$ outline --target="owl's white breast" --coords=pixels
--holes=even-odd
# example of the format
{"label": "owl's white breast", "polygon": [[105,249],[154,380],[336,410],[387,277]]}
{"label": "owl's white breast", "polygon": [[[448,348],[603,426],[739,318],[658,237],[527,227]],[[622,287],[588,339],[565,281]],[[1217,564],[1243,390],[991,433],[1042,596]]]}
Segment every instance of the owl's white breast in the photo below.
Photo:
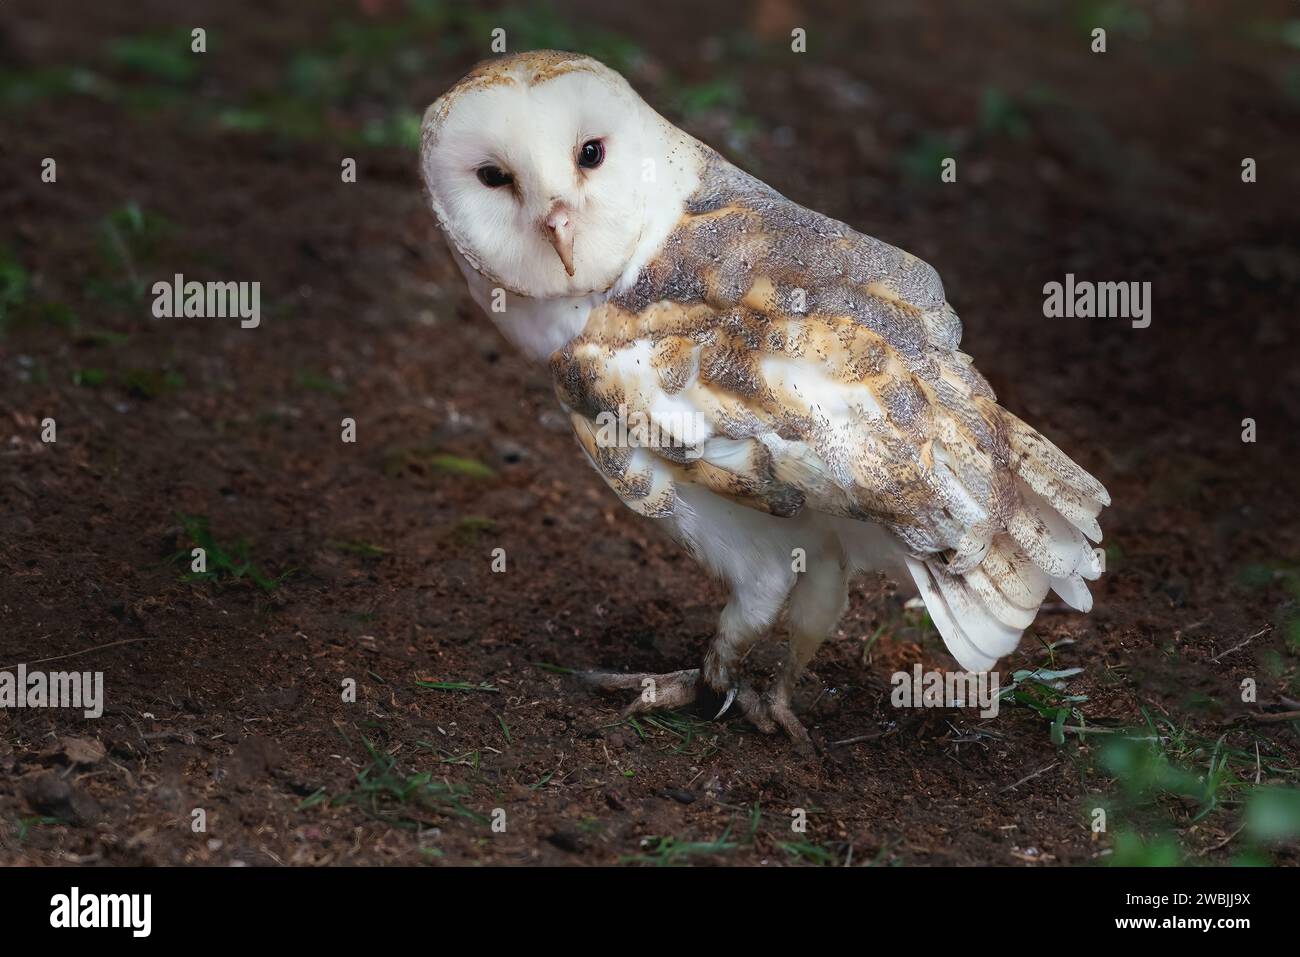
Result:
{"label": "owl's white breast", "polygon": [[549,299],[535,299],[515,295],[493,285],[471,266],[452,244],[452,255],[465,278],[472,298],[511,343],[531,359],[544,362],[547,357],[581,332],[591,310],[609,297],[609,292],[594,293],[586,296]]}

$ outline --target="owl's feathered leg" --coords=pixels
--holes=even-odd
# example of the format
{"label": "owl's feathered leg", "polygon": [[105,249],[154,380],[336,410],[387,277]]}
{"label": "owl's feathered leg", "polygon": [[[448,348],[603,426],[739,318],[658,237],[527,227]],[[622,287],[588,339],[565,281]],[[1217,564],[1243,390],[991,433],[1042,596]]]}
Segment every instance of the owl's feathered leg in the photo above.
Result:
{"label": "owl's feathered leg", "polygon": [[787,620],[790,632],[788,651],[782,671],[762,699],[771,719],[785,731],[799,750],[808,753],[815,750],[808,732],[795,715],[792,706],[793,696],[799,677],[821,643],[831,635],[847,607],[849,570],[840,556],[832,555],[811,560],[807,570],[801,574],[792,591],[787,609]]}
{"label": "owl's feathered leg", "polygon": [[721,717],[734,702],[751,722],[765,733],[774,733],[775,727],[762,704],[761,696],[739,677],[740,665],[755,643],[768,632],[778,616],[793,583],[785,577],[759,575],[749,581],[733,582],[730,597],[720,616],[717,632],[706,653],[701,671],[702,683],[721,700],[717,717]]}

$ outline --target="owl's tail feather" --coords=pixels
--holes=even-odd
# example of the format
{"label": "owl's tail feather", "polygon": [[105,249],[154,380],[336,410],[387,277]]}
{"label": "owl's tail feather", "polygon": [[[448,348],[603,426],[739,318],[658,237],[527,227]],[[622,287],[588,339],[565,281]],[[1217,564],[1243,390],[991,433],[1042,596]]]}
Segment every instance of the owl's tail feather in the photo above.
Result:
{"label": "owl's tail feather", "polygon": [[1104,487],[1036,431],[1011,414],[999,409],[1006,419],[1019,501],[1004,530],[992,536],[982,560],[962,572],[950,568],[940,556],[908,557],[906,562],[934,623],[954,657],[965,671],[985,671],[1016,648],[1022,631],[1031,624],[1050,589],[1068,605],[1085,613],[1093,607],[1085,580],[1097,580],[1103,568],[1087,539],[1100,542],[1101,532],[1095,517],[1111,501]]}

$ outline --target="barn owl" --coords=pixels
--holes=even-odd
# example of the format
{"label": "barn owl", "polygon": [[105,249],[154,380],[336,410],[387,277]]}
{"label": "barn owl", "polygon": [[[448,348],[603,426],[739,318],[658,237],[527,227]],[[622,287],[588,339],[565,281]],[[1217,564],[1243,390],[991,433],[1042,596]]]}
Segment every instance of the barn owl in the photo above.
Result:
{"label": "barn owl", "polygon": [[[521,351],[547,366],[581,449],[615,494],[631,509],[662,527],[728,588],[729,596],[700,666],[657,675],[591,673],[589,682],[605,692],[637,691],[629,712],[701,703],[738,707],[761,732],[785,731],[802,751],[813,743],[791,707],[796,681],[820,644],[836,630],[855,574],[876,570],[916,589],[947,648],[963,669],[983,672],[1013,650],[1050,590],[1077,610],[1091,609],[1088,581],[1100,575],[1098,513],[1110,500],[1104,487],[1034,429],[1003,408],[960,344],[962,326],[934,269],[922,260],[789,200],[660,117],[617,72],[586,56],[544,50],[481,63],[427,109],[422,126],[421,171],[433,212],[475,301]],[[741,661],[784,613],[788,642],[784,665],[761,694],[742,674]]]}

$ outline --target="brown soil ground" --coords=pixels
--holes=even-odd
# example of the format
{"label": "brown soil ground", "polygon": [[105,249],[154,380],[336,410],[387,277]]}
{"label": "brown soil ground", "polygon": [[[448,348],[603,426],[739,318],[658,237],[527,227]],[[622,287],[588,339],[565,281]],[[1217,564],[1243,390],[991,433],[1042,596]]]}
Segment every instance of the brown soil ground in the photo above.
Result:
{"label": "brown soil ground", "polygon": [[[1299,860],[1295,845],[1254,846],[1239,828],[1258,766],[1261,782],[1292,782],[1300,754],[1296,721],[1259,719],[1300,697],[1294,636],[1298,395],[1295,306],[1300,288],[1300,68],[1277,23],[1296,17],[1292,4],[1186,3],[557,4],[550,12],[414,13],[402,3],[199,3],[19,3],[0,12],[0,57],[9,92],[0,114],[0,240],[28,278],[0,346],[0,665],[104,671],[107,707],[98,721],[63,710],[0,710],[0,863],[162,864],[596,864],[632,861],[723,863],[1089,864],[1172,845],[1185,861]],[[938,269],[966,326],[965,344],[1004,402],[1108,484],[1108,565],[1091,616],[1045,610],[1003,670],[1080,667],[1067,725],[1154,729],[1163,758],[1204,783],[1217,746],[1231,778],[1214,802],[1139,780],[1101,759],[1106,733],[1051,738],[1051,716],[1020,705],[984,721],[968,710],[896,710],[889,701],[891,672],[952,666],[938,639],[883,582],[866,581],[800,687],[804,718],[826,753],[808,761],[738,719],[620,722],[617,702],[591,697],[563,669],[670,670],[698,662],[723,596],[670,541],[621,506],[586,464],[558,415],[546,374],[515,355],[470,302],[424,206],[409,146],[355,135],[397,104],[416,114],[479,57],[498,18],[516,38],[621,51],[647,100],[794,199],[916,253]],[[176,274],[262,282],[263,321],[156,319],[128,283]],[[1084,279],[1152,282],[1153,322],[1044,319],[1041,287],[1069,271]],[[271,102],[303,50],[343,78],[301,135],[241,122],[231,106]],[[196,515],[229,552],[240,542],[269,581],[186,579]],[[214,39],[198,68],[135,61],[113,41],[201,25]],[[64,88],[24,97],[15,79],[62,67],[94,72]],[[1108,53],[1089,52],[1089,23],[1108,25]],[[958,183],[938,183],[938,159],[958,156]],[[789,24],[807,27],[808,53],[789,53]],[[759,677],[777,661],[775,646],[750,660]],[[340,182],[341,157],[357,158],[358,183]],[[58,183],[40,182],[41,158],[57,159]],[[1095,806],[1111,808],[1106,832],[1091,831]],[[339,441],[343,417],[356,419],[356,444]],[[1258,162],[1258,183],[1240,180],[1245,156]],[[57,420],[57,443],[40,441],[43,418]],[[791,833],[794,808],[807,810],[807,833]],[[494,548],[506,550],[507,573],[491,572]],[[471,691],[420,687],[419,682],[464,682]],[[1240,701],[1244,678],[1256,681],[1257,702]]]}

